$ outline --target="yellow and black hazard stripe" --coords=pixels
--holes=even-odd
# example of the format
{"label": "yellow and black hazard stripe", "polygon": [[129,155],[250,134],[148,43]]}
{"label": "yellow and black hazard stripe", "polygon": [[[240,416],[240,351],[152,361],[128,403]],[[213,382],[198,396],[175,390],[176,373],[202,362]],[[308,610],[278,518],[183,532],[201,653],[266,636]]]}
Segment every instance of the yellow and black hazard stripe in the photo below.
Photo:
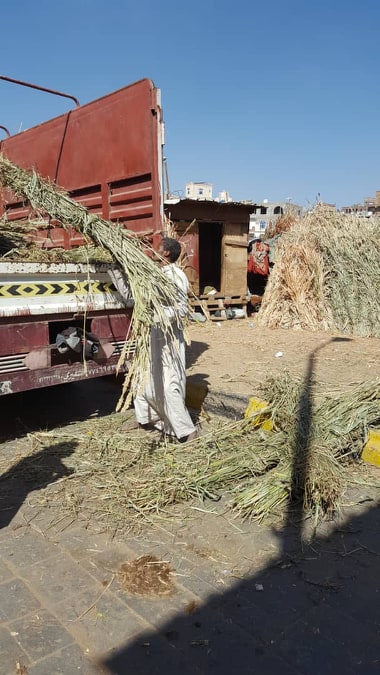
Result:
{"label": "yellow and black hazard stripe", "polygon": [[109,293],[116,290],[112,282],[90,281],[77,281],[75,282],[49,282],[37,283],[33,282],[0,284],[0,297],[10,298],[21,297],[52,296],[61,295],[80,294]]}

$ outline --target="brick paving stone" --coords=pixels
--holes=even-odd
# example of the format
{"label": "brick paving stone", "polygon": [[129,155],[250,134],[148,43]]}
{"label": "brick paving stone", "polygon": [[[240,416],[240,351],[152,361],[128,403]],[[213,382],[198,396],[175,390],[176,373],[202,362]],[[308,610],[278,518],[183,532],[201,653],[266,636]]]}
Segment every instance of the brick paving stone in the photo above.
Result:
{"label": "brick paving stone", "polygon": [[82,649],[76,645],[72,644],[58,652],[42,660],[35,662],[32,666],[28,667],[27,675],[109,675],[109,671],[101,666],[93,663],[84,655]]}
{"label": "brick paving stone", "polygon": [[84,593],[63,601],[55,608],[60,619],[77,641],[86,647],[91,655],[101,653],[117,647],[132,639],[138,633],[146,629],[148,625],[142,617],[137,616],[131,608],[112,593],[106,591],[103,595]]}
{"label": "brick paving stone", "polygon": [[16,641],[24,650],[29,656],[32,661],[42,658],[73,642],[72,636],[68,633],[57,619],[45,610],[40,610],[31,614],[22,619],[13,622],[8,625]]}
{"label": "brick paving stone", "polygon": [[4,627],[0,627],[0,675],[12,675],[17,673],[16,668],[18,662],[24,666],[28,666],[30,662],[29,658],[11,635],[9,630]]}
{"label": "brick paving stone", "polygon": [[87,556],[80,559],[81,566],[92,576],[102,583],[111,579],[113,574],[117,574],[119,569],[122,564],[131,560],[135,557],[133,552],[124,545],[113,543],[106,548],[97,550],[91,549],[87,551]]}
{"label": "brick paving stone", "polygon": [[277,643],[286,629],[293,625],[297,620],[299,616],[295,613],[291,618],[289,616],[278,615],[274,616],[270,610],[270,605],[266,610],[257,607],[249,601],[244,598],[244,592],[238,594],[230,593],[227,598],[222,595],[219,599],[214,597],[209,606],[214,608],[216,612],[224,617],[224,619],[229,621],[249,632],[258,648],[266,650],[268,646]]}
{"label": "brick paving stone", "polygon": [[[284,537],[265,529],[245,524],[241,535],[218,516],[197,516],[191,526],[174,524],[171,532],[150,528],[141,536],[113,540],[106,534],[86,530],[77,522],[60,533],[57,528],[49,528],[44,538],[38,530],[44,518],[33,520],[35,529],[13,525],[0,530],[0,631],[0,675],[14,675],[16,660],[27,665],[29,675],[71,675],[75,672],[146,675],[230,675],[231,671],[243,675],[337,675],[376,675],[380,668],[377,650],[380,634],[380,615],[378,563],[378,509],[373,509],[323,530],[323,535],[291,556],[287,555],[298,538],[296,532],[287,543],[286,551],[273,558],[273,550],[280,550]],[[148,553],[168,562],[173,566],[176,592],[173,596],[156,599],[133,597],[121,590],[116,573],[121,563]],[[10,670],[2,672],[2,651],[11,655]],[[90,660],[97,657],[106,669]],[[337,588],[328,588],[331,581]]]}
{"label": "brick paving stone", "polygon": [[12,579],[0,584],[0,621],[7,622],[14,620],[32,612],[40,609],[40,603],[27,587],[23,581],[19,579]]}
{"label": "brick paving stone", "polygon": [[250,604],[265,614],[270,612],[273,622],[279,622],[284,623],[293,621],[312,607],[315,601],[312,594],[314,588],[307,585],[298,578],[297,570],[274,568],[270,568],[261,572],[254,577],[242,581],[233,593],[237,597],[241,598],[245,604]]}
{"label": "brick paving stone", "polygon": [[92,554],[95,555],[108,551],[113,545],[118,546],[118,542],[112,543],[108,534],[95,532],[75,524],[61,533],[57,533],[55,536],[59,543],[62,549],[66,551],[77,561],[87,560]]}
{"label": "brick paving stone", "polygon": [[[162,560],[164,556],[168,554],[168,550],[171,550],[170,545],[167,541],[160,541],[161,533],[159,530],[154,537],[149,535],[145,538],[137,537],[128,537],[125,543],[131,553],[132,559],[145,555],[153,555]],[[161,535],[166,538],[164,533]]]}
{"label": "brick paving stone", "polygon": [[215,595],[219,595],[220,589],[217,589],[213,583],[202,577],[202,569],[198,569],[191,573],[190,571],[182,576],[176,578],[176,582],[188,591],[195,595],[204,602],[211,598]]}
{"label": "brick paving stone", "polygon": [[39,562],[22,569],[23,575],[27,580],[36,590],[41,598],[43,598],[47,607],[54,608],[62,599],[71,597],[81,592],[100,585],[91,576],[87,574],[79,564],[75,562],[68,556],[61,553],[52,558],[44,559]]}
{"label": "brick paving stone", "polygon": [[340,647],[342,653],[349,656],[350,660],[354,665],[355,670],[361,665],[373,666],[377,663],[380,671],[380,645],[379,636],[373,633],[366,624],[353,620],[351,617],[336,609],[324,606],[312,608],[299,622],[305,625],[309,631],[313,631],[319,635],[324,639],[331,641]]}
{"label": "brick paving stone", "polygon": [[156,628],[161,629],[168,622],[176,618],[186,614],[186,609],[193,598],[192,596],[176,593],[175,595],[161,598],[147,598],[127,595],[121,590],[117,597],[125,597],[125,601],[128,607]]}
{"label": "brick paving stone", "polygon": [[[178,617],[167,626],[163,634],[172,648],[182,655],[184,660],[203,673],[216,673],[220,675],[231,675],[231,672],[246,675],[256,673],[261,675],[294,674],[293,668],[275,654],[261,650],[250,635],[230,621],[207,608],[199,616],[183,617]],[[156,641],[156,636],[148,636],[148,640]],[[125,654],[127,664],[129,654]],[[164,663],[161,664],[164,672]]]}
{"label": "brick paving stone", "polygon": [[349,584],[345,589],[335,594],[330,595],[327,601],[328,606],[333,609],[338,609],[351,617],[358,622],[368,625],[372,631],[376,633],[380,638],[380,585],[374,586],[370,579],[367,583],[364,582],[360,584],[354,583]]}
{"label": "brick paving stone", "polygon": [[126,649],[122,649],[105,657],[102,662],[108,667],[107,673],[114,675],[126,675],[130,673],[134,675],[207,675],[197,667],[188,656],[175,649],[166,639],[156,635],[151,639],[150,635],[144,635],[139,639]]}
{"label": "brick paving stone", "polygon": [[141,644],[135,644],[130,648],[114,655],[105,661],[113,674],[122,675],[132,673],[136,675],[208,675],[212,673],[216,675],[230,675],[234,673],[241,675],[300,675],[297,671],[276,656],[264,656],[257,654],[253,648],[244,649],[239,641],[240,650],[237,659],[231,657],[228,647],[228,640],[226,640],[225,648],[220,650],[216,644],[204,645],[175,645],[167,641],[166,645],[155,636],[152,641],[145,647]]}
{"label": "brick paving stone", "polygon": [[27,531],[20,534],[20,531],[13,532],[8,530],[7,535],[1,538],[1,555],[4,560],[14,566],[20,568],[28,567],[34,563],[52,557],[56,556],[59,551],[57,545],[49,541],[41,535],[28,529]]}
{"label": "brick paving stone", "polygon": [[340,645],[323,637],[318,631],[315,626],[307,625],[303,622],[299,621],[292,629],[286,637],[277,645],[276,650],[286,661],[299,670],[305,675],[334,675],[342,673],[345,675],[358,675],[354,660],[351,654],[342,649]]}

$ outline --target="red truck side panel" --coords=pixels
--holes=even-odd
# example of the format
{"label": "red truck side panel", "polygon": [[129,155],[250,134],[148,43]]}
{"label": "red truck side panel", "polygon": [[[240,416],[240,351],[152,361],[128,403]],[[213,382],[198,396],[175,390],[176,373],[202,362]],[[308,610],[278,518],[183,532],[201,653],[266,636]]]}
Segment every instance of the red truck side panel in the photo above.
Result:
{"label": "red truck side panel", "polygon": [[[128,228],[141,233],[146,233],[161,230],[162,201],[161,168],[161,113],[159,92],[150,80],[144,79],[33,128],[0,141],[0,150],[7,157],[24,168],[33,168],[44,177],[48,177],[66,190],[91,211],[107,219],[123,222]],[[14,198],[8,201],[5,192],[0,200],[0,213],[6,211],[10,220],[26,217],[28,211],[22,201]],[[80,241],[77,234],[71,245],[78,245]]]}
{"label": "red truck side panel", "polygon": [[[91,211],[108,220],[122,223],[129,229],[152,238],[159,237],[162,229],[163,206],[162,193],[162,154],[160,93],[147,78],[33,128],[0,141],[0,151],[12,161],[26,169],[34,169],[41,175],[57,183]],[[96,309],[96,303],[83,313],[65,308],[64,300],[54,303],[54,313],[37,312],[34,296],[20,311],[0,318],[0,395],[113,373],[129,332],[131,309]],[[82,328],[85,323],[85,330],[95,335],[100,342],[99,353],[84,364],[83,354],[70,352],[62,355],[56,347],[56,336],[68,327]],[[56,223],[51,223],[51,227],[35,234],[40,243],[47,247],[74,247],[83,243],[80,233],[73,230],[65,230]],[[29,204],[6,190],[0,190],[0,215],[6,213],[9,220],[25,218],[30,212]],[[4,277],[6,286],[14,273],[16,284],[18,269],[15,263],[14,272],[10,269]],[[128,343],[130,357],[135,346]],[[39,281],[32,276],[32,286]],[[9,298],[5,292],[4,299],[9,305]]]}

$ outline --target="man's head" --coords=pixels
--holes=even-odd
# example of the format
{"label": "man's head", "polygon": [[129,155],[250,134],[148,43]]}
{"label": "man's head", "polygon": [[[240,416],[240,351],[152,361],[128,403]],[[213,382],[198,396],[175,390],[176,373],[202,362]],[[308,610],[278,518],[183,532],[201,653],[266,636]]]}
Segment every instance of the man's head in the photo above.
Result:
{"label": "man's head", "polygon": [[181,251],[181,247],[180,242],[173,238],[165,237],[161,241],[159,253],[169,262],[172,263],[176,262],[180,255]]}

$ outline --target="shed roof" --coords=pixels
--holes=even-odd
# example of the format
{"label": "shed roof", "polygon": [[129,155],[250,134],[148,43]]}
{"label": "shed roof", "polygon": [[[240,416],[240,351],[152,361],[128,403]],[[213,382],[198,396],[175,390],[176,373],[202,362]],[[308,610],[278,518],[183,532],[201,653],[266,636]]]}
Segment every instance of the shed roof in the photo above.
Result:
{"label": "shed roof", "polygon": [[233,208],[234,209],[243,211],[247,213],[253,213],[258,205],[256,204],[250,204],[239,202],[220,202],[213,200],[197,200],[184,198],[186,199],[172,200],[164,200],[164,206],[165,210],[171,210],[169,209],[178,210],[192,208],[197,211],[202,209],[202,207],[208,210],[222,211]]}

